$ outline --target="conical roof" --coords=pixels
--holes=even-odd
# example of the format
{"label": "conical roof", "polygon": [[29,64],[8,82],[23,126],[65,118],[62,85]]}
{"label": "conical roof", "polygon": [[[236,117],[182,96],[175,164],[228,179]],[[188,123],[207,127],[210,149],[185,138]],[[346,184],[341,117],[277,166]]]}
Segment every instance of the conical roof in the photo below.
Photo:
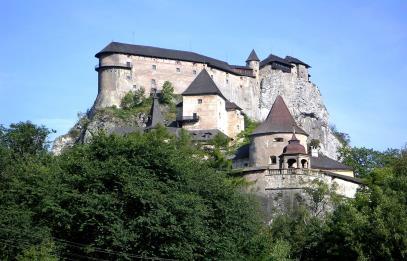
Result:
{"label": "conical roof", "polygon": [[155,127],[159,124],[163,125],[164,127],[164,120],[161,113],[159,105],[158,97],[156,93],[155,93],[153,97],[153,101],[152,106],[150,110],[150,116],[148,121],[146,125],[147,125],[146,129],[150,129]]}
{"label": "conical roof", "polygon": [[289,133],[293,132],[293,127],[296,133],[303,134],[309,136],[306,132],[297,125],[282,97],[278,95],[267,117],[264,122],[257,127],[251,135],[257,135],[279,133]]}
{"label": "conical roof", "polygon": [[257,55],[254,49],[253,49],[249,55],[249,56],[246,61],[246,62],[251,61],[260,61],[260,60]]}
{"label": "conical roof", "polygon": [[283,148],[283,155],[302,154],[306,154],[306,151],[304,146],[300,144],[300,141],[296,138],[295,133],[295,129],[292,136],[292,137],[288,142],[289,144]]}
{"label": "conical roof", "polygon": [[225,99],[226,101],[226,99],[221,92],[213,80],[205,69],[203,69],[192,82],[189,86],[182,94],[184,96],[206,95],[218,95]]}

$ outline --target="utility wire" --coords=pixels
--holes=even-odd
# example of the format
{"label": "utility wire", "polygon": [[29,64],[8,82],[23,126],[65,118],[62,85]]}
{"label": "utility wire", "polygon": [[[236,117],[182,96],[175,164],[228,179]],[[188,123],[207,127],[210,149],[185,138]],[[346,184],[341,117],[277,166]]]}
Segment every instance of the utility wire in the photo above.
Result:
{"label": "utility wire", "polygon": [[[120,252],[111,250],[103,249],[95,247],[90,247],[96,252],[107,254],[111,254],[121,256],[125,256],[139,259],[150,260],[161,260],[166,261],[166,260],[170,261],[175,259],[169,259],[157,257],[152,257],[135,255],[124,252]],[[54,237],[51,236],[52,239],[57,242],[80,249],[85,250],[90,246],[88,245],[87,245],[70,241],[61,239]],[[17,231],[7,228],[0,226],[0,230],[7,231],[19,234]],[[34,238],[37,238],[42,239],[42,237],[40,236],[26,233],[22,233],[26,236],[28,235]],[[27,232],[25,231],[20,230],[20,234],[21,236],[21,232]]]}

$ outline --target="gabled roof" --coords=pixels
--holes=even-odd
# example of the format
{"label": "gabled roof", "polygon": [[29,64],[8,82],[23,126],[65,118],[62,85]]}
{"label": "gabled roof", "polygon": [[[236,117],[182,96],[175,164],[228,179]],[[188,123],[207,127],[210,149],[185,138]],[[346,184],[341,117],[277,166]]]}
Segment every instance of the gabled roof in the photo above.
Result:
{"label": "gabled roof", "polygon": [[312,67],[310,66],[309,65],[294,57],[288,56],[286,56],[284,60],[285,60],[289,63],[299,64],[303,65],[307,68],[308,68]]}
{"label": "gabled roof", "polygon": [[189,86],[182,94],[184,96],[188,96],[209,95],[218,95],[224,99],[226,100],[226,99],[218,88],[213,80],[205,69],[203,69],[196,77]]}
{"label": "gabled roof", "polygon": [[259,125],[254,131],[251,135],[257,135],[277,133],[292,133],[294,128],[296,133],[303,134],[309,136],[306,132],[297,125],[282,97],[278,95],[267,117],[264,122]]}
{"label": "gabled roof", "polygon": [[98,59],[104,54],[110,54],[115,53],[137,55],[147,57],[161,58],[168,59],[186,61],[192,62],[203,63],[207,64],[212,67],[237,75],[243,75],[233,70],[229,64],[223,61],[219,60],[193,52],[161,48],[148,46],[127,44],[123,43],[116,42],[112,42],[103,49],[95,55]]}
{"label": "gabled roof", "polygon": [[330,170],[352,170],[353,168],[335,160],[328,157],[322,154],[319,154],[318,157],[312,157],[310,158],[311,168],[315,169]]}
{"label": "gabled roof", "polygon": [[275,55],[271,54],[268,57],[260,62],[260,67],[262,67],[268,64],[275,62],[288,67],[291,68],[292,66],[291,64],[284,59]]}
{"label": "gabled roof", "polygon": [[238,105],[233,102],[231,102],[228,100],[226,100],[225,104],[225,108],[227,111],[234,110],[242,110]]}
{"label": "gabled roof", "polygon": [[246,62],[251,61],[260,61],[260,60],[257,55],[254,49],[253,49],[249,55],[249,56],[246,61]]}
{"label": "gabled roof", "polygon": [[163,125],[164,127],[164,120],[161,113],[157,94],[154,94],[153,99],[152,108],[151,106],[150,112],[149,119],[146,125],[147,125],[146,129],[150,129],[155,127],[159,124]]}

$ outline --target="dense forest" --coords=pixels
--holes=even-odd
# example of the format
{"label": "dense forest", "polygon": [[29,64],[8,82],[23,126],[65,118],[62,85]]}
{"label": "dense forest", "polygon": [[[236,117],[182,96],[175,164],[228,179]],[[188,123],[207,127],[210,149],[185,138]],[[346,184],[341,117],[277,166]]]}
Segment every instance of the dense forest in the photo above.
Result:
{"label": "dense forest", "polygon": [[0,260],[133,260],[138,259],[167,260],[293,260],[407,260],[407,149],[382,151],[344,146],[340,151],[341,160],[354,168],[358,177],[363,178],[366,185],[358,191],[355,199],[329,197],[334,207],[331,212],[322,214],[316,210],[330,192],[323,184],[309,191],[313,202],[305,203],[291,212],[279,213],[270,224],[265,224],[256,199],[249,194],[242,193],[243,187],[250,185],[230,170],[230,164],[223,153],[225,144],[222,140],[215,140],[214,149],[208,150],[192,143],[185,132],[177,139],[161,127],[144,134],[134,133],[123,136],[107,135],[100,133],[87,144],[79,144],[57,156],[49,154],[48,129],[26,121],[0,128]]}

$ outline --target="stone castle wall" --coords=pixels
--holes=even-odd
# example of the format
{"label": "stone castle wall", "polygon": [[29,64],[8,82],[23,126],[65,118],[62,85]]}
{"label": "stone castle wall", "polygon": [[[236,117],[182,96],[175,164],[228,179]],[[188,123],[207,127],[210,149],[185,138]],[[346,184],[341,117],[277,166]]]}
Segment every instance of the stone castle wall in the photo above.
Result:
{"label": "stone castle wall", "polygon": [[122,54],[111,54],[102,56],[99,61],[100,65],[125,65],[129,62],[132,66],[128,68],[107,68],[99,70],[99,92],[93,108],[100,108],[112,106],[120,107],[121,98],[128,92],[143,87],[148,95],[152,87],[160,89],[165,81],[170,81],[174,85],[175,93],[181,94],[205,67],[225,97],[242,108],[244,113],[255,120],[260,121],[265,119],[277,95],[282,95],[297,123],[301,127],[310,135],[309,139],[318,139],[321,143],[321,152],[332,158],[337,158],[337,149],[340,145],[339,141],[335,138],[330,129],[328,119],[329,115],[323,101],[318,87],[308,80],[308,69],[302,65],[295,65],[290,73],[285,73],[280,70],[271,69],[270,64],[260,69],[251,61],[250,66],[254,67],[256,77],[240,76],[232,73],[228,73],[206,65],[207,64]]}
{"label": "stone castle wall", "polygon": [[144,88],[147,95],[154,88],[160,90],[164,82],[169,81],[173,84],[175,93],[180,94],[186,89],[204,67],[212,77],[224,96],[229,100],[237,104],[252,118],[259,119],[257,104],[251,101],[259,99],[258,83],[254,77],[241,76],[226,72],[213,68],[201,63],[155,58],[121,54],[111,54],[100,58],[99,66],[110,65],[125,65],[129,63],[133,66],[129,69],[123,68],[113,68],[101,69],[99,72],[99,93],[94,105],[95,108],[100,108],[114,106],[120,107],[120,103],[123,96],[129,91]]}

